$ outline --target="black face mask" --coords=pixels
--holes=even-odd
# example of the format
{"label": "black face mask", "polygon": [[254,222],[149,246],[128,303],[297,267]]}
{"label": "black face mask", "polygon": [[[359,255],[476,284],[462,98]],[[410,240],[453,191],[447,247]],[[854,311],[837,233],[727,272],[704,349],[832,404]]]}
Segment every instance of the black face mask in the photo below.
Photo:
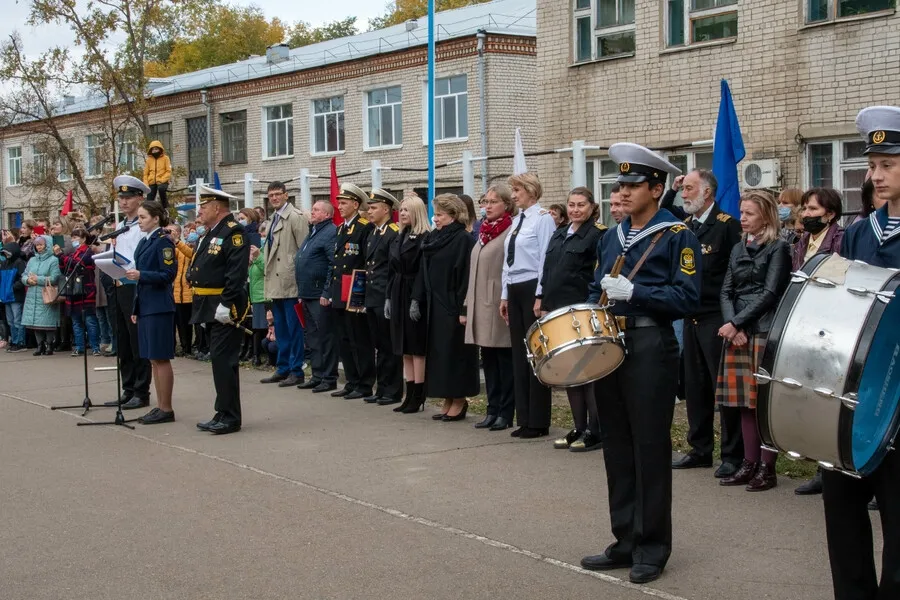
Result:
{"label": "black face mask", "polygon": [[821,217],[803,217],[802,222],[805,231],[809,232],[813,235],[817,235],[829,225],[822,222]]}

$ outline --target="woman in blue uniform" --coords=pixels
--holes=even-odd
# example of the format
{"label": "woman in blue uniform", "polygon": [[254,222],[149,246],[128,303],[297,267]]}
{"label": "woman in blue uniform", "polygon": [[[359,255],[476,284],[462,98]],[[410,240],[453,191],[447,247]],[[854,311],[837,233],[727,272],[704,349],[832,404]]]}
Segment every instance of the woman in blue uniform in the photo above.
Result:
{"label": "woman in blue uniform", "polygon": [[174,245],[163,228],[168,225],[168,218],[160,202],[148,201],[143,203],[138,211],[138,227],[147,236],[138,243],[134,256],[134,267],[126,272],[126,277],[137,285],[131,320],[137,324],[140,357],[150,361],[157,396],[158,406],[138,420],[144,424],[155,424],[175,421],[172,405],[172,394],[174,378],[170,360],[174,358],[174,322],[175,310],[173,284],[177,271]]}

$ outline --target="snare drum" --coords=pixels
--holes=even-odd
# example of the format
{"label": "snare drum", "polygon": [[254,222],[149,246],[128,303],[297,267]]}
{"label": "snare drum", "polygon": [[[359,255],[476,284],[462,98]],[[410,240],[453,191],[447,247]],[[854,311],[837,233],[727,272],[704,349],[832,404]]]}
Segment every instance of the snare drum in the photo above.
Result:
{"label": "snare drum", "polygon": [[900,282],[898,271],[846,260],[838,256],[821,255],[811,259],[796,273],[777,311],[758,374],[758,423],[763,444],[785,451],[789,457],[817,460],[824,468],[841,470],[855,476],[868,475],[876,469],[892,446],[900,425],[900,300],[894,297]]}
{"label": "snare drum", "polygon": [[616,369],[624,361],[625,353],[622,335],[613,316],[605,310],[593,304],[575,304],[549,313],[534,323],[527,332],[525,342],[529,360],[536,376],[545,386],[570,387],[586,384],[601,379]]}

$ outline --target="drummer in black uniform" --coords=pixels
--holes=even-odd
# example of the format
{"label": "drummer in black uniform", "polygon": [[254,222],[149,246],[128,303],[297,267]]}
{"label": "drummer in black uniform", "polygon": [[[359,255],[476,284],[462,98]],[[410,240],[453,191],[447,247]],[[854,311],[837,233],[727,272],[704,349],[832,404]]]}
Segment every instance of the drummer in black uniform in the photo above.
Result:
{"label": "drummer in black uniform", "polygon": [[364,402],[385,405],[398,403],[402,400],[403,386],[402,364],[400,356],[394,354],[391,341],[390,322],[385,313],[386,293],[388,282],[388,271],[390,246],[399,235],[399,226],[391,221],[392,212],[400,206],[395,197],[383,189],[373,189],[369,197],[368,208],[369,221],[375,227],[368,237],[366,252],[367,279],[365,305],[371,335],[376,351],[377,388],[372,395],[364,398]]}
{"label": "drummer in black uniform", "polygon": [[[687,227],[667,210],[658,208],[668,174],[679,175],[680,170],[655,153],[637,144],[621,143],[610,146],[609,155],[620,166],[618,180],[626,218],[600,240],[598,265],[588,301],[597,302],[604,291],[612,305],[610,309],[624,327],[627,355],[621,367],[596,383],[600,425],[604,435],[604,458],[607,474],[610,517],[615,541],[601,554],[582,558],[582,567],[595,571],[631,567],[630,582],[641,584],[658,579],[670,555],[672,544],[672,516],[671,429],[679,368],[679,349],[671,322],[695,310],[700,301],[701,245]],[[609,276],[619,256],[625,257],[619,277]]]}
{"label": "drummer in black uniform", "polygon": [[335,259],[329,300],[336,310],[336,322],[338,326],[339,351],[347,382],[343,389],[333,392],[331,396],[358,399],[372,396],[375,381],[375,355],[366,314],[347,310],[353,270],[366,270],[365,253],[369,236],[374,228],[369,221],[360,214],[366,207],[368,196],[358,187],[349,183],[343,183],[338,197],[339,211],[345,222],[338,228],[335,249]]}
{"label": "drummer in black uniform", "polygon": [[245,238],[243,227],[233,218],[229,204],[235,197],[221,191],[203,186],[199,197],[198,218],[208,231],[196,250],[190,267],[189,276],[193,291],[193,310],[191,323],[205,327],[209,338],[210,355],[216,392],[215,415],[211,420],[196,424],[199,429],[216,434],[226,434],[239,431],[241,427],[240,383],[239,378],[239,359],[244,333],[234,325],[243,320],[250,308],[247,287],[250,245]]}
{"label": "drummer in black uniform", "polygon": [[[829,557],[836,600],[884,600],[900,598],[900,457],[897,450],[891,450],[871,475],[857,479],[836,471],[824,471],[823,476],[823,495]],[[866,155],[869,161],[869,175],[874,186],[876,197],[886,202],[882,207],[847,229],[842,242],[840,254],[847,259],[860,261],[883,268],[900,268],[900,108],[879,106],[862,110],[856,118],[857,128],[867,141]],[[877,579],[874,555],[872,527],[866,504],[875,496],[883,529],[883,548],[881,582]]]}

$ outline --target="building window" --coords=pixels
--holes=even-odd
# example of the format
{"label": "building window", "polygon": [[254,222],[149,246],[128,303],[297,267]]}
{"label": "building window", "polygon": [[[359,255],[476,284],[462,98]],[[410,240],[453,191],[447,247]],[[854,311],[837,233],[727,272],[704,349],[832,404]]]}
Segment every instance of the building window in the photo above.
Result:
{"label": "building window", "polygon": [[172,141],[172,123],[170,122],[150,125],[148,132],[149,135],[148,146],[150,141],[158,141],[162,144],[165,151],[171,156],[173,152]]}
{"label": "building window", "polygon": [[574,0],[573,10],[574,22],[574,59],[576,63],[618,56],[633,56],[635,51],[635,0]]}
{"label": "building window", "polygon": [[20,211],[13,211],[7,213],[7,228],[15,228],[17,229],[21,227],[24,221],[24,212]]}
{"label": "building window", "polygon": [[103,136],[98,134],[86,136],[87,166],[87,177],[99,177],[103,175],[104,171],[104,164],[102,159],[103,149]]}
{"label": "building window", "polygon": [[293,127],[292,104],[285,104],[263,108],[264,125],[263,130],[263,138],[264,158],[280,158],[293,156],[294,151],[293,144]]}
{"label": "building window", "polygon": [[737,10],[737,0],[667,0],[666,17],[666,25],[667,47],[677,47],[717,40],[736,38],[737,34],[738,15]]}
{"label": "building window", "polygon": [[136,135],[134,131],[130,131],[118,135],[117,143],[118,147],[118,171],[126,173],[137,171],[137,158],[138,154],[137,147]]}
{"label": "building window", "polygon": [[243,164],[247,162],[246,145],[246,111],[237,111],[233,112],[220,114],[221,128],[221,142],[222,164]]}
{"label": "building window", "polygon": [[837,19],[853,17],[874,12],[892,10],[896,7],[896,0],[805,0],[806,8],[806,23],[819,23]]}
{"label": "building window", "polygon": [[[68,181],[72,179],[72,170],[70,162],[63,149],[60,147],[57,153],[57,167],[58,181],[63,182]],[[74,148],[75,142],[74,138],[69,138],[64,141],[66,149],[67,147],[71,152]]]}
{"label": "building window", "polygon": [[[672,164],[681,170],[682,174],[686,174],[695,169],[703,169],[711,171],[713,163],[713,153],[711,149],[707,151],[683,152],[676,152],[668,154],[666,158]],[[676,194],[674,204],[679,207],[683,206],[683,201],[680,190]],[[670,177],[667,183],[667,189],[673,182],[675,177]]]}
{"label": "building window", "polygon": [[14,146],[7,149],[7,164],[8,186],[17,186],[22,185],[22,150],[21,146]]}
{"label": "building window", "polygon": [[344,119],[344,99],[342,95],[330,98],[313,100],[313,112],[312,117],[313,125],[311,130],[313,154],[321,154],[339,152],[345,150]]}
{"label": "building window", "polygon": [[843,220],[845,224],[849,224],[861,209],[861,189],[868,167],[868,162],[864,154],[866,143],[860,140],[852,139],[810,143],[806,149],[807,187],[824,187],[833,188],[841,193],[845,213],[853,213]]}
{"label": "building window", "polygon": [[[435,129],[435,140],[440,141],[457,141],[466,139],[468,136],[467,75],[459,75],[451,77],[438,79],[435,82],[434,117]],[[424,117],[427,119],[427,112]]]}
{"label": "building window", "polygon": [[36,145],[32,145],[32,153],[33,157],[32,164],[33,175],[36,180],[42,181],[46,178],[47,172],[47,156],[43,147]]}
{"label": "building window", "polygon": [[373,90],[366,93],[366,148],[373,148],[396,147],[402,145],[402,95],[400,85],[387,88]]}

